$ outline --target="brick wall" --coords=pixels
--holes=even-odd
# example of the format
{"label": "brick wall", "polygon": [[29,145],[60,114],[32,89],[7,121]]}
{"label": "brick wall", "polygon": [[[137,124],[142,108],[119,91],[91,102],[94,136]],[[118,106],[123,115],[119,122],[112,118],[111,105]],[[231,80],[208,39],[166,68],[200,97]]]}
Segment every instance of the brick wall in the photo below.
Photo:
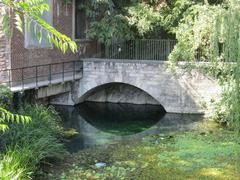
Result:
{"label": "brick wall", "polygon": [[[9,40],[5,35],[3,31],[2,21],[1,23],[0,21],[0,83],[5,82],[7,82],[9,78],[9,74],[8,71],[6,71],[10,66],[10,46]],[[2,6],[0,2],[0,10]]]}
{"label": "brick wall", "polygon": [[[43,49],[45,48],[32,49],[28,49],[24,48],[24,36],[14,28],[14,31],[11,43],[11,68],[17,68],[54,63],[62,62],[66,62],[75,60],[79,60],[81,56],[84,57],[90,57],[94,54],[96,54],[97,46],[96,42],[90,41],[84,41],[78,42],[79,48],[80,53],[74,54],[70,52],[64,54],[59,50],[55,48]],[[53,0],[53,26],[59,31],[71,37],[74,35],[72,35],[73,29],[72,31],[73,13],[73,8],[72,3],[67,4],[67,5],[60,0]],[[12,72],[13,79],[19,79],[22,75],[19,70],[15,70],[15,72]],[[33,70],[27,70],[24,74],[24,76],[33,75]],[[57,11],[57,6],[59,7],[59,11]]]}

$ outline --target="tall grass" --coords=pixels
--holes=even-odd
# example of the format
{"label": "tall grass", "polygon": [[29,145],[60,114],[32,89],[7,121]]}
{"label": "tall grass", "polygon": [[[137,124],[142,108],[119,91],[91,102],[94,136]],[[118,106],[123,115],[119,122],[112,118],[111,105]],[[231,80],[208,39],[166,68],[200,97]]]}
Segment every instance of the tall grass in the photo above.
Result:
{"label": "tall grass", "polygon": [[33,106],[28,105],[20,112],[32,117],[32,122],[26,125],[22,124],[11,124],[10,128],[7,132],[0,134],[0,144],[2,148],[3,154],[4,154],[0,161],[0,179],[8,180],[17,179],[30,179],[34,174],[39,167],[40,163],[44,163],[47,159],[52,158],[61,158],[63,153],[65,152],[64,146],[61,142],[62,133],[62,129],[59,123],[60,118],[52,107],[47,108],[41,105],[37,105]]}

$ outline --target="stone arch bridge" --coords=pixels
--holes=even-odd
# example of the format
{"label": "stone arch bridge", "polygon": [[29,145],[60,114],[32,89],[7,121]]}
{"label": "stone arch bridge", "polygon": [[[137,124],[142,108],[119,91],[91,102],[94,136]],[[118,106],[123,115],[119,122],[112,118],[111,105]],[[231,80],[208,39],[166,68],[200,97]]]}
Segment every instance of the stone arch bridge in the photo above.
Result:
{"label": "stone arch bridge", "polygon": [[205,112],[207,107],[213,99],[217,98],[220,92],[220,89],[216,81],[193,70],[192,75],[181,70],[178,70],[174,73],[168,70],[168,66],[166,61],[132,60],[100,59],[90,58],[92,59],[83,59],[83,74],[81,79],[71,84],[71,88],[63,94],[54,97],[50,100],[54,104],[74,105],[86,101],[125,103],[144,104],[160,104],[165,108],[166,112],[175,113],[201,113]]}

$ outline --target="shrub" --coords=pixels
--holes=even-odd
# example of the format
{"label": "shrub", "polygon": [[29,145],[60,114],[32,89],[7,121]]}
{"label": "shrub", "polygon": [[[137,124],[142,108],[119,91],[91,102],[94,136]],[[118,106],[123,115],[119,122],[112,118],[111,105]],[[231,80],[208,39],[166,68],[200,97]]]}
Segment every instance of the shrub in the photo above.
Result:
{"label": "shrub", "polygon": [[27,116],[23,116],[15,114],[12,114],[10,111],[6,110],[11,108],[12,101],[13,95],[13,94],[9,88],[5,86],[1,85],[0,86],[0,131],[4,131],[8,130],[9,127],[8,126],[9,122],[22,123],[29,123],[31,120],[31,118]]}
{"label": "shrub", "polygon": [[0,86],[0,107],[4,108],[9,109],[10,106],[12,102],[13,95],[9,88],[5,86],[1,85]]}
{"label": "shrub", "polygon": [[65,150],[61,143],[62,129],[59,123],[60,118],[52,107],[47,108],[41,105],[37,105],[33,106],[28,105],[20,112],[28,115],[32,117],[32,122],[29,124],[11,124],[9,130],[4,133],[0,134],[1,142],[0,146],[5,148],[1,150],[5,153],[0,163],[0,179],[27,179],[31,177],[37,169],[40,164],[45,161],[49,158],[61,158]]}

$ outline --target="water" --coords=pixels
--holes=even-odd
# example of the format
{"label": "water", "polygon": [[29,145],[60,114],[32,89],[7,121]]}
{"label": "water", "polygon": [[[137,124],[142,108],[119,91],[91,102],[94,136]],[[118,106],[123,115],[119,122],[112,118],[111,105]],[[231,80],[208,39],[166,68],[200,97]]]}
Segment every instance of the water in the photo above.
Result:
{"label": "water", "polygon": [[56,106],[56,108],[63,120],[64,129],[75,129],[79,134],[68,140],[67,147],[70,152],[76,152],[82,149],[92,147],[99,145],[106,145],[128,140],[140,139],[148,135],[184,130],[191,128],[192,124],[202,119],[201,115],[176,114],[166,113],[162,106],[144,105],[123,104],[105,103],[85,102],[75,107],[63,106]]}

